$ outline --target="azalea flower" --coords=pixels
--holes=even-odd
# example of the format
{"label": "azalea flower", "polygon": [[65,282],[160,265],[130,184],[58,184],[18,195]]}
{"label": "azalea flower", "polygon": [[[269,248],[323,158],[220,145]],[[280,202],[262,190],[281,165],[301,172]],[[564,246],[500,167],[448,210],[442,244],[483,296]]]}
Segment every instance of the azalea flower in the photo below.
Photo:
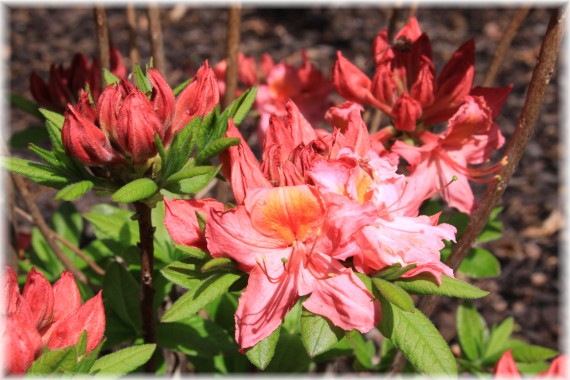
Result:
{"label": "azalea flower", "polygon": [[[512,350],[507,350],[502,356],[496,364],[494,370],[495,377],[521,378],[521,375],[517,367],[512,354]],[[535,376],[536,379],[543,378],[568,378],[567,357],[566,355],[561,355],[553,360],[548,370],[541,372]]]}
{"label": "azalea flower", "polygon": [[234,209],[223,211],[212,210],[206,226],[206,237],[210,253],[215,257],[227,257],[236,261],[240,269],[249,274],[248,284],[239,300],[236,316],[236,339],[242,350],[249,348],[268,336],[281,324],[286,314],[295,304],[301,296],[309,296],[302,304],[307,310],[327,318],[335,325],[345,330],[356,329],[365,334],[380,321],[380,305],[355,274],[330,255],[331,242],[326,232],[327,208],[317,190],[312,186],[301,185],[285,187],[250,189],[243,204]]}
{"label": "azalea flower", "polygon": [[105,329],[105,317],[101,291],[94,297],[88,300],[82,305],[81,297],[73,276],[70,272],[64,271],[57,282],[52,287],[42,273],[32,268],[28,274],[22,294],[19,292],[16,274],[11,268],[6,267],[2,278],[4,303],[0,318],[0,324],[5,326],[2,332],[3,351],[5,355],[4,364],[7,373],[14,374],[24,374],[31,365],[41,354],[44,346],[52,350],[76,345],[83,331],[87,332],[86,354],[96,348],[102,340]]}

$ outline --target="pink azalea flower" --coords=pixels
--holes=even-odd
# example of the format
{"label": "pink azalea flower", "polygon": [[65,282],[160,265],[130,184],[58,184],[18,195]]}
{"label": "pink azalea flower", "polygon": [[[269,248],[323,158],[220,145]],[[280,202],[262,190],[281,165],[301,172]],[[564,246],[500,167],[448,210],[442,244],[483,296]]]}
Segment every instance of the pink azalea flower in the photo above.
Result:
{"label": "pink azalea flower", "polygon": [[60,278],[52,287],[42,273],[32,268],[28,274],[22,295],[19,291],[15,272],[7,266],[2,276],[3,292],[5,303],[0,314],[0,326],[5,324],[5,328],[2,332],[3,351],[5,355],[4,365],[7,373],[18,374],[23,374],[40,355],[44,346],[52,350],[76,345],[83,331],[87,331],[87,339],[86,352],[88,353],[99,345],[102,340],[105,329],[105,317],[101,291],[94,297],[88,300],[82,305],[80,293],[72,274],[66,271],[61,274]]}
{"label": "pink azalea flower", "polygon": [[[496,364],[494,370],[495,377],[510,378],[522,378],[514,360],[511,350],[507,350],[502,356]],[[566,355],[561,355],[556,358],[552,362],[549,369],[536,375],[535,379],[542,378],[568,378],[567,357]]]}
{"label": "pink azalea flower", "polygon": [[[405,158],[410,165],[409,169],[413,177],[423,184],[421,196],[425,196],[439,190],[446,202],[460,211],[469,214],[476,208],[476,202],[468,180],[481,182],[488,181],[500,168],[502,164],[474,168],[469,165],[482,165],[491,155],[493,151],[501,147],[504,143],[504,138],[492,118],[493,111],[487,105],[483,97],[475,96],[467,96],[465,102],[450,120],[446,130],[440,134],[424,131],[419,134],[419,139],[422,145],[416,147],[397,140],[390,150]],[[448,183],[456,178],[452,184]]]}
{"label": "pink azalea flower", "polygon": [[284,317],[301,296],[309,296],[302,304],[307,310],[327,318],[334,324],[346,330],[356,329],[364,333],[374,327],[380,320],[380,305],[352,271],[344,266],[330,255],[331,243],[327,234],[323,233],[326,228],[327,209],[317,190],[307,185],[288,187],[252,189],[248,191],[244,204],[227,211],[212,211],[207,223],[206,234],[209,250],[214,257],[229,257],[236,261],[241,269],[250,275],[248,285],[240,298],[236,316],[236,339],[243,351],[271,334],[282,322]]}

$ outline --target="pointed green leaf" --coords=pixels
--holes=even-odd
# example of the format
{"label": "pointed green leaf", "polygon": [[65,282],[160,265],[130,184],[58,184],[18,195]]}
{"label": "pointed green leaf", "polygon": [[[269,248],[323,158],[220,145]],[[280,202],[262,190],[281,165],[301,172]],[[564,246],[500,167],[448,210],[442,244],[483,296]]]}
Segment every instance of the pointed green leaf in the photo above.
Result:
{"label": "pointed green leaf", "polygon": [[63,188],[70,180],[64,176],[56,169],[50,166],[14,157],[6,157],[1,159],[0,160],[0,167],[2,167],[9,171],[25,176],[34,182],[40,184],[56,188]]}
{"label": "pointed green leaf", "polygon": [[150,83],[140,67],[140,65],[136,64],[135,65],[135,74],[137,86],[144,94],[147,94],[151,89]]}
{"label": "pointed green leaf", "polygon": [[414,302],[406,291],[398,286],[386,281],[379,278],[372,278],[372,281],[375,286],[380,292],[384,298],[401,309],[408,312],[413,313],[415,309]]}
{"label": "pointed green leaf", "polygon": [[152,356],[156,348],[156,344],[144,344],[138,346],[128,347],[102,357],[95,361],[89,372],[90,375],[105,376],[122,376],[133,371],[147,362]]}
{"label": "pointed green leaf", "polygon": [[373,360],[376,353],[376,350],[373,342],[365,338],[359,331],[353,331],[347,335],[348,340],[352,347],[356,358],[359,364],[363,367],[367,369],[374,369]]}
{"label": "pointed green leaf", "polygon": [[514,325],[514,319],[510,317],[503,321],[497,326],[492,328],[483,356],[483,361],[493,364],[497,361],[506,350],[509,342],[509,338],[513,331]]}
{"label": "pointed green leaf", "polygon": [[235,263],[231,259],[227,258],[219,257],[221,258],[214,258],[208,261],[202,266],[201,271],[204,273],[215,271],[219,271],[221,270],[228,271],[236,269]]}
{"label": "pointed green leaf", "polygon": [[55,200],[59,200],[70,201],[80,197],[92,189],[94,185],[92,181],[85,180],[87,181],[81,181],[67,186],[60,190],[55,196]]}
{"label": "pointed green leaf", "polygon": [[48,121],[52,122],[54,126],[55,126],[61,131],[62,128],[64,123],[64,116],[60,114],[53,111],[47,110],[49,109],[40,108],[39,111],[46,119]]}
{"label": "pointed green leaf", "polygon": [[507,344],[507,348],[512,350],[513,357],[517,363],[518,362],[529,363],[542,361],[550,359],[558,355],[557,351],[552,349],[536,345],[528,344],[519,340],[514,339],[510,339]]}
{"label": "pointed green leaf", "polygon": [[188,289],[199,287],[204,278],[208,277],[208,275],[203,274],[200,269],[200,265],[195,258],[189,258],[171,263],[160,270],[164,277],[176,284]]}
{"label": "pointed green leaf", "polygon": [[466,302],[459,306],[457,313],[457,331],[460,344],[465,357],[473,361],[481,358],[483,350],[483,346],[487,328],[484,320],[471,303]]}
{"label": "pointed green leaf", "polygon": [[74,373],[88,373],[99,354],[107,338],[104,338],[98,346],[92,350],[86,355],[83,356],[78,363]]}
{"label": "pointed green leaf", "polygon": [[194,78],[190,78],[188,79],[173,89],[173,93],[175,97],[176,96],[185,89],[192,80]]}
{"label": "pointed green leaf", "polygon": [[441,285],[438,285],[435,279],[430,274],[420,274],[411,278],[400,279],[394,282],[396,284],[408,292],[413,294],[430,295],[434,294],[445,295],[451,297],[466,298],[473,299],[483,297],[490,294],[468,283],[458,279],[443,275],[441,279]]}
{"label": "pointed green leaf", "polygon": [[117,84],[120,82],[120,78],[119,78],[106,68],[103,68],[104,79],[105,85],[104,87],[106,87],[113,84]]}
{"label": "pointed green leaf", "polygon": [[198,259],[204,259],[209,256],[208,253],[200,249],[194,247],[184,246],[186,245],[175,244],[176,249],[180,250],[186,254]]}
{"label": "pointed green leaf", "polygon": [[202,150],[198,154],[196,158],[197,162],[203,162],[208,159],[224,151],[230,147],[233,146],[239,145],[240,141],[239,138],[223,137],[213,141],[209,144]]}
{"label": "pointed green leaf", "polygon": [[385,300],[381,299],[382,305],[382,320],[378,326],[383,335],[392,341],[397,348],[401,350],[406,357],[421,373],[432,376],[439,376],[443,375],[456,376],[457,372],[455,359],[446,342],[428,318],[426,317],[418,310],[412,313],[406,312],[395,306]]}
{"label": "pointed green leaf", "polygon": [[42,148],[32,143],[31,142],[28,146],[29,149],[33,152],[41,159],[48,163],[50,165],[55,167],[59,167],[62,165],[61,164],[57,158],[56,158],[54,153],[45,149]]}
{"label": "pointed green leaf", "polygon": [[178,182],[185,179],[189,179],[197,176],[208,175],[216,175],[219,169],[220,168],[211,166],[188,166],[173,174],[167,178],[166,183],[167,185],[171,183]]}
{"label": "pointed green leaf", "polygon": [[279,326],[273,333],[266,338],[257,343],[256,345],[251,348],[247,350],[246,355],[250,362],[254,365],[261,370],[265,369],[269,364],[274,356],[277,343],[279,340],[280,332],[281,328]]}
{"label": "pointed green leaf", "polygon": [[301,338],[308,354],[311,358],[328,350],[340,341],[344,335],[344,331],[341,329],[335,326],[329,321],[323,317],[312,313],[307,310],[303,309],[301,316],[300,323]]}
{"label": "pointed green leaf", "polygon": [[395,358],[398,351],[395,345],[394,345],[389,338],[385,338],[382,344],[380,351],[380,362],[377,368],[378,372],[384,373],[389,371]]}
{"label": "pointed green leaf", "polygon": [[155,182],[148,178],[140,178],[129,183],[125,185],[118,190],[112,195],[111,199],[116,202],[121,203],[131,203],[137,201],[143,200],[150,197],[155,194],[158,189],[158,187]]}
{"label": "pointed green leaf", "polygon": [[19,95],[15,94],[10,94],[10,104],[23,111],[35,117],[40,120],[44,120],[43,115],[39,112],[37,104]]}
{"label": "pointed green leaf", "polygon": [[233,118],[234,123],[237,127],[241,123],[246,116],[255,101],[257,93],[257,87],[252,87],[244,92],[243,94],[230,105],[230,117]]}
{"label": "pointed green leaf", "polygon": [[211,302],[226,292],[232,284],[240,278],[240,275],[233,273],[215,273],[200,282],[200,286],[196,286],[190,289],[171,306],[162,317],[162,322],[172,322],[187,318],[192,316]]}
{"label": "pointed green leaf", "polygon": [[202,174],[167,185],[165,188],[167,190],[177,194],[194,194],[201,190],[208,185],[208,184],[215,176],[221,167],[220,165],[216,167],[212,167],[212,170],[211,170],[205,174]]}
{"label": "pointed green leaf", "polygon": [[460,272],[472,278],[480,279],[481,278],[495,277],[500,275],[500,264],[497,258],[488,250],[481,248],[475,248],[470,250],[468,254],[459,267]]}
{"label": "pointed green leaf", "polygon": [[77,363],[77,355],[76,346],[70,347],[44,352],[32,365],[27,372],[27,375],[34,375],[39,376],[68,374],[72,373]]}
{"label": "pointed green leaf", "polygon": [[119,317],[122,322],[131,327],[133,332],[140,335],[141,331],[142,321],[139,302],[139,287],[138,283],[128,271],[123,266],[116,262],[113,262],[107,266],[104,280],[103,281],[103,295],[106,307],[112,309],[115,314]]}

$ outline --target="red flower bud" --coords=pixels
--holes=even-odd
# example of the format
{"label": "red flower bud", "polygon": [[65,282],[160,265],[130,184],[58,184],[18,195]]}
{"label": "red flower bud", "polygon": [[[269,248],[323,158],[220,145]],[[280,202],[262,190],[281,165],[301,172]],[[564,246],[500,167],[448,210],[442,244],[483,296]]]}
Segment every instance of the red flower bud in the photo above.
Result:
{"label": "red flower bud", "polygon": [[16,274],[11,267],[6,267],[2,276],[2,299],[4,303],[3,305],[2,314],[10,314],[16,312],[18,299],[19,291]]}
{"label": "red flower bud", "polygon": [[80,293],[72,273],[68,271],[64,271],[61,275],[59,280],[53,285],[54,301],[53,323],[57,322],[62,319],[81,306],[82,302]]}
{"label": "red flower bud", "polygon": [[69,88],[69,84],[66,77],[62,66],[56,67],[53,64],[50,69],[50,72],[48,84],[48,88],[52,101],[56,104],[65,104],[69,102],[73,102],[74,98]]}
{"label": "red flower bud", "polygon": [[435,97],[435,69],[432,62],[426,57],[422,55],[421,66],[417,78],[410,90],[410,95],[424,107],[431,105],[434,101]]}
{"label": "red flower bud", "polygon": [[157,148],[155,143],[154,134],[157,133],[161,139],[164,135],[164,130],[157,114],[148,99],[142,92],[137,90],[127,96],[124,101],[119,112],[116,130],[117,136],[117,142],[121,149],[130,155],[132,160],[136,164],[141,163],[157,154]]}
{"label": "red flower bud", "polygon": [[76,111],[70,104],[65,114],[65,119],[62,131],[62,140],[66,152],[88,166],[97,166],[121,162],[123,159],[112,147],[109,140],[102,130],[97,127],[77,110]]}
{"label": "red flower bud", "polygon": [[394,125],[398,130],[409,131],[415,130],[417,119],[422,115],[422,108],[420,104],[406,93],[403,93],[401,97],[397,99],[392,109]]}
{"label": "red flower bud", "polygon": [[30,89],[32,96],[41,107],[49,108],[53,109],[57,108],[53,102],[47,84],[39,77],[35,71],[32,71],[30,78]]}
{"label": "red flower bud", "polygon": [[51,333],[47,343],[47,347],[52,350],[76,345],[83,330],[87,331],[87,345],[86,352],[88,353],[99,345],[103,337],[105,328],[105,314],[102,299],[102,294],[100,291],[96,296],[90,299],[62,320],[58,322]]}
{"label": "red flower bud", "polygon": [[153,87],[150,101],[161,122],[165,129],[169,128],[174,115],[175,97],[170,87],[159,72],[155,68],[150,68],[147,72],[148,75]]}
{"label": "red flower bud", "polygon": [[72,94],[76,94],[86,86],[84,85],[88,82],[90,66],[89,62],[86,57],[82,54],[77,53],[73,58],[68,73],[69,88],[71,89]]}
{"label": "red flower bud", "polygon": [[188,123],[192,119],[197,116],[205,117],[219,102],[219,91],[216,77],[214,72],[206,60],[203,66],[199,69],[191,83],[181,92],[176,101],[174,121],[171,128],[168,129],[164,141],[165,145],[169,144],[175,132],[182,130]]}
{"label": "red flower bud", "polygon": [[3,325],[3,330],[1,340],[3,344],[2,351],[4,354],[4,363],[5,371],[9,374],[24,374],[35,360],[41,353],[42,345],[42,341],[40,336],[34,325],[29,322],[28,320],[17,314],[10,314],[7,318],[0,320],[0,324]]}
{"label": "red flower bud", "polygon": [[52,286],[47,280],[42,273],[36,270],[33,266],[28,274],[22,295],[30,307],[33,319],[32,321],[38,329],[40,329],[50,323],[53,317],[54,303],[54,298]]}

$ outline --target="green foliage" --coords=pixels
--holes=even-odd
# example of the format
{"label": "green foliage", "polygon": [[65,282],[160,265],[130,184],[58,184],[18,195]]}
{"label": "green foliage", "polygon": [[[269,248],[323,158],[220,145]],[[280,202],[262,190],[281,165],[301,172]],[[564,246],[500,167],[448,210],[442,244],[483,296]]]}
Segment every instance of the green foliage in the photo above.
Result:
{"label": "green foliage", "polygon": [[157,184],[152,180],[148,178],[141,178],[130,182],[119,189],[111,196],[112,200],[119,203],[130,203],[144,200],[153,196],[157,192],[158,188]]}
{"label": "green foliage", "polygon": [[94,187],[94,183],[88,180],[84,180],[76,183],[74,183],[65,187],[56,194],[55,200],[61,200],[70,201],[78,198],[86,193]]}
{"label": "green foliage", "polygon": [[33,116],[42,121],[44,120],[44,116],[42,114],[38,109],[37,104],[19,95],[15,94],[10,94],[10,104],[15,107]]}
{"label": "green foliage", "polygon": [[132,332],[132,336],[137,336],[141,335],[142,320],[139,302],[139,285],[137,280],[122,266],[116,262],[112,262],[106,269],[105,277],[103,283],[103,295],[106,312],[111,311],[116,315],[123,325],[129,326]]}
{"label": "green foliage", "polygon": [[303,309],[300,320],[300,329],[302,341],[307,353],[311,357],[315,357],[315,356],[325,352],[337,344],[344,335],[344,331],[341,329],[333,325],[330,321],[323,317],[312,313]]}
{"label": "green foliage", "polygon": [[120,82],[120,78],[119,78],[112,73],[112,72],[105,68],[103,68],[103,72],[105,85],[104,87],[106,87],[112,84],[117,84]]}
{"label": "green foliage", "polygon": [[276,347],[280,337],[281,328],[277,328],[274,332],[264,339],[259,342],[254,346],[246,351],[247,357],[253,365],[262,370],[266,368],[272,360],[275,354]]}
{"label": "green foliage", "polygon": [[443,275],[441,279],[441,285],[438,285],[435,279],[431,274],[422,274],[409,278],[396,280],[395,284],[402,288],[406,291],[413,294],[430,295],[435,294],[461,298],[478,298],[485,297],[489,293],[459,279]]}
{"label": "green foliage", "polygon": [[150,359],[156,348],[156,344],[144,344],[138,346],[128,347],[104,356],[96,360],[90,370],[88,375],[105,376],[122,376],[133,371],[144,364]]}
{"label": "green foliage", "polygon": [[384,299],[388,301],[392,304],[407,312],[413,313],[415,309],[414,303],[408,293],[399,286],[379,278],[373,278],[372,281],[374,285],[382,295]]}

